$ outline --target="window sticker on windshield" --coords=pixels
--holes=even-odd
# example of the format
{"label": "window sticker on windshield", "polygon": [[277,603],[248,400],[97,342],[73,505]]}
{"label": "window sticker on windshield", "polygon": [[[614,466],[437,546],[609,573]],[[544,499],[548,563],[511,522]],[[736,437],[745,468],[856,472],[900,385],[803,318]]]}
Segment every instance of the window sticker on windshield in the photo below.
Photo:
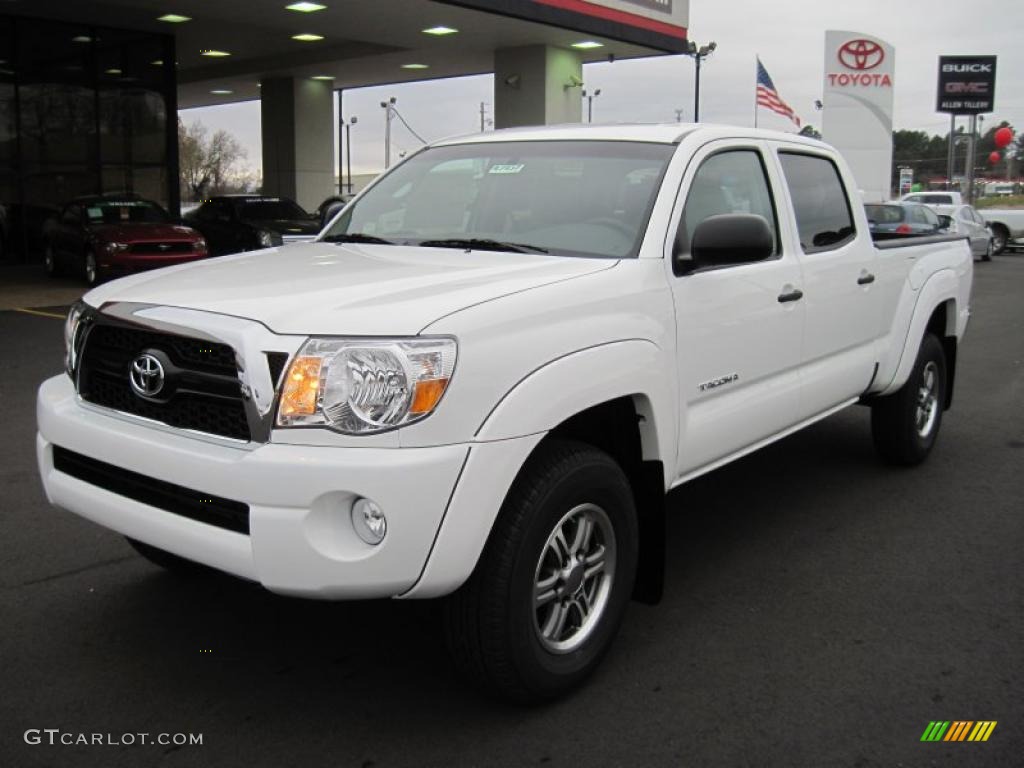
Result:
{"label": "window sticker on windshield", "polygon": [[491,167],[488,172],[490,174],[500,175],[519,174],[524,168],[526,164],[496,164]]}

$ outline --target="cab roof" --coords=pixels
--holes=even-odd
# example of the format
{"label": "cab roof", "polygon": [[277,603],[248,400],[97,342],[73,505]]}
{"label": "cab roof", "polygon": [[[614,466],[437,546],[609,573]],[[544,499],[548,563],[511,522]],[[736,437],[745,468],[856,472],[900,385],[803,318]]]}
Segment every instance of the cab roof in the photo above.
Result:
{"label": "cab roof", "polygon": [[570,124],[503,129],[453,137],[435,142],[431,146],[514,141],[559,141],[563,140],[624,141],[676,144],[691,136],[708,140],[728,138],[745,138],[792,142],[818,147],[828,147],[823,142],[796,134],[748,127],[711,124],[673,123],[648,124],[636,123],[607,123],[603,124]]}

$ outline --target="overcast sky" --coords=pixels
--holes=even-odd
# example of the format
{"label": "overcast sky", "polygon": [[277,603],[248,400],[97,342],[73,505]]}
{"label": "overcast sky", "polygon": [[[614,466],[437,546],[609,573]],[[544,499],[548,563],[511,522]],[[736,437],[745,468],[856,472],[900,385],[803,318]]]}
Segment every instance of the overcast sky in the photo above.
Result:
{"label": "overcast sky", "polygon": [[[690,38],[701,44],[715,40],[719,49],[702,65],[702,121],[752,125],[755,55],[759,55],[781,95],[806,122],[821,127],[813,102],[821,97],[825,29],[851,30],[883,38],[896,48],[895,127],[939,133],[948,129],[948,117],[934,112],[938,55],[998,54],[996,110],[988,119],[1006,120],[1024,128],[1024,4],[1017,0],[974,0],[968,4],[943,0],[857,0],[849,2],[814,0],[780,0],[772,5],[759,0],[690,0]],[[486,76],[345,91],[345,116],[357,115],[359,122],[352,132],[354,173],[378,172],[383,164],[384,113],[379,101],[395,95],[400,111],[414,129],[428,140],[479,130],[479,102],[492,102],[492,77]],[[589,65],[583,69],[587,87],[603,90],[594,105],[594,121],[672,121],[677,108],[684,108],[684,120],[692,119],[694,64],[688,57],[665,57]],[[247,165],[256,170],[260,165],[259,103],[245,103],[183,111],[185,121],[198,119],[211,128],[225,128],[236,135],[248,151]],[[397,122],[392,136],[397,149],[412,150],[421,144]],[[786,130],[793,127],[789,121],[761,109],[759,125]]]}

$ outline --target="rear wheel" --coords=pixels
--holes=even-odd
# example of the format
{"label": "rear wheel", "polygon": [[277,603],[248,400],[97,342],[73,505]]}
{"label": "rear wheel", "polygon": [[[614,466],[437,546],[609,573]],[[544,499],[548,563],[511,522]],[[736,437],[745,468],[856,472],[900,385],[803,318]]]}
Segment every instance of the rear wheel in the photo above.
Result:
{"label": "rear wheel", "polygon": [[454,662],[473,682],[506,699],[532,701],[555,698],[580,684],[598,665],[612,643],[631,594],[636,568],[638,539],[636,513],[630,486],[621,468],[608,455],[588,445],[569,441],[553,441],[541,446],[524,467],[506,499],[473,575],[445,604],[446,637]]}
{"label": "rear wheel", "polygon": [[901,389],[891,395],[876,400],[872,406],[872,432],[876,451],[888,462],[901,465],[914,465],[923,461],[933,448],[941,425],[946,389],[946,361],[942,344],[934,334],[928,333],[923,339],[914,367],[908,380]]}
{"label": "rear wheel", "polygon": [[188,577],[203,577],[216,573],[213,569],[182,557],[130,538],[125,537],[130,546],[140,555],[150,562],[176,575]]}
{"label": "rear wheel", "polygon": [[1009,239],[1008,234],[1008,230],[1000,224],[992,225],[992,237],[991,241],[992,247],[992,255],[999,255],[1006,249]]}

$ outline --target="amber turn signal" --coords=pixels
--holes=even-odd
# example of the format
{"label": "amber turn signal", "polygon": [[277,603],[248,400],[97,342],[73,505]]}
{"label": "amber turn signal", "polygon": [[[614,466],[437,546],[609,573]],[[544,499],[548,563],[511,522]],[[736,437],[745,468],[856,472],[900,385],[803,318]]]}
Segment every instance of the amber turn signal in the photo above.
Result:
{"label": "amber turn signal", "polygon": [[310,356],[308,357],[297,357],[290,366],[285,382],[281,397],[280,411],[284,416],[297,415],[310,415],[316,412],[320,388],[320,376],[323,358]]}

